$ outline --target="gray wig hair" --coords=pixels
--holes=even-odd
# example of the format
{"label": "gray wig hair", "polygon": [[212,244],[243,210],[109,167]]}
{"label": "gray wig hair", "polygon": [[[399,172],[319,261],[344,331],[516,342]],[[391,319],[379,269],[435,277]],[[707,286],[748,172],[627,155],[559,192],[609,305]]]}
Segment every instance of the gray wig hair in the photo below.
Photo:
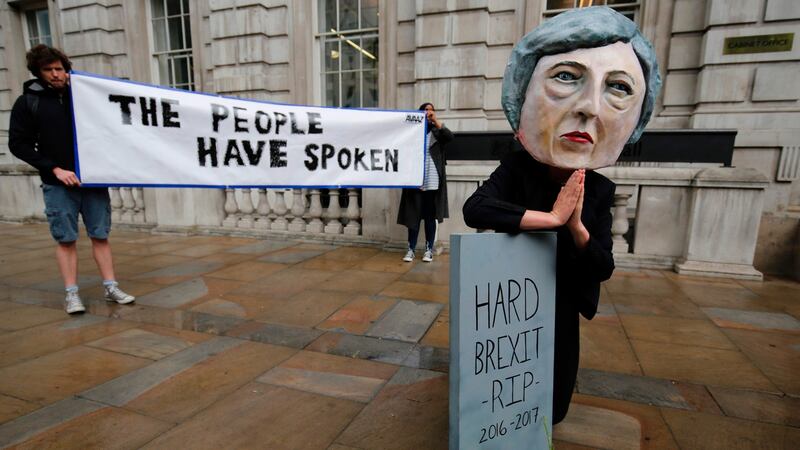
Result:
{"label": "gray wig hair", "polygon": [[577,49],[601,47],[618,42],[630,43],[641,65],[646,83],[646,91],[638,123],[627,143],[637,142],[652,114],[656,98],[661,86],[661,80],[653,46],[641,33],[634,22],[610,8],[603,6],[597,6],[566,11],[544,22],[521,39],[513,49],[506,67],[502,88],[502,106],[514,132],[518,130],[522,107],[525,100],[528,86],[538,60],[544,56],[569,52]]}

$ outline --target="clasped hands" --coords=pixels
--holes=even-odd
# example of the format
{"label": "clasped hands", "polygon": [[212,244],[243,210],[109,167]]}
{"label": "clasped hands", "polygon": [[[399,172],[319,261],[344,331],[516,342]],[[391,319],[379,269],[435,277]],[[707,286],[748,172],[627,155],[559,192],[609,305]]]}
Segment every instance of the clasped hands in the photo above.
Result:
{"label": "clasped hands", "polygon": [[576,247],[580,249],[585,248],[590,238],[588,231],[582,223],[581,218],[584,196],[585,169],[578,169],[573,172],[559,193],[551,211],[546,213],[538,211],[528,210],[524,214],[519,227],[525,230],[548,229],[566,225],[572,236]]}

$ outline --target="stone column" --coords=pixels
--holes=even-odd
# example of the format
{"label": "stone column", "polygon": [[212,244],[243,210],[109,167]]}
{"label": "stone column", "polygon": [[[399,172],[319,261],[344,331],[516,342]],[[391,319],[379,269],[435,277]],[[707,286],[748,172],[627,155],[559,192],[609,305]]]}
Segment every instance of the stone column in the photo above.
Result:
{"label": "stone column", "polygon": [[291,211],[292,220],[288,226],[289,231],[296,232],[304,232],[306,228],[306,224],[303,215],[305,210],[302,193],[302,189],[298,188],[292,189],[293,197],[293,201]]}
{"label": "stone column", "polygon": [[273,211],[276,216],[272,222],[271,227],[272,230],[281,231],[286,231],[288,228],[288,222],[286,217],[285,217],[288,211],[285,200],[286,191],[282,189],[274,191],[275,197],[275,203],[273,207]]}
{"label": "stone column", "polygon": [[344,233],[350,235],[359,235],[361,231],[361,225],[359,221],[361,215],[358,203],[358,189],[348,189],[348,206],[346,210],[345,216],[348,220],[347,224],[344,229]]}
{"label": "stone column", "polygon": [[231,188],[226,188],[225,191],[225,205],[224,203],[225,218],[221,225],[227,227],[236,227],[238,219],[238,207],[235,200],[235,190]]}
{"label": "stone column", "polygon": [[678,273],[704,276],[715,276],[756,280],[761,280],[764,276],[752,266],[764,200],[764,192],[768,184],[766,179],[758,170],[747,168],[712,168],[700,171],[695,177],[692,183],[691,204],[687,240],[683,257],[675,265],[675,269]]}
{"label": "stone column", "polygon": [[311,219],[307,227],[307,231],[313,233],[322,233],[323,231],[324,225],[321,219],[322,216],[321,193],[319,189],[311,189],[310,194],[311,198],[310,203],[309,214]]}
{"label": "stone column", "polygon": [[238,227],[243,228],[254,228],[254,220],[252,215],[255,210],[252,202],[251,193],[251,189],[246,188],[241,190],[242,197],[242,201],[239,206],[239,210],[241,214],[241,218],[237,224]]}
{"label": "stone column", "polygon": [[255,228],[268,230],[270,227],[270,220],[268,216],[270,212],[270,207],[269,203],[266,189],[258,189],[258,199],[257,214],[258,216],[255,224]]}
{"label": "stone column", "polygon": [[340,221],[341,215],[341,208],[339,202],[339,190],[334,188],[329,190],[329,206],[326,215],[328,222],[324,228],[324,232],[328,234],[342,234],[343,227]]}
{"label": "stone column", "polygon": [[142,188],[138,187],[131,188],[134,203],[133,222],[136,223],[141,224],[145,223],[145,206]]}
{"label": "stone column", "polygon": [[628,202],[632,195],[631,190],[632,186],[618,186],[614,198],[613,218],[612,227],[612,240],[613,244],[612,251],[615,254],[626,254],[629,250],[629,245],[623,236],[628,232],[629,228],[627,208],[628,208]]}

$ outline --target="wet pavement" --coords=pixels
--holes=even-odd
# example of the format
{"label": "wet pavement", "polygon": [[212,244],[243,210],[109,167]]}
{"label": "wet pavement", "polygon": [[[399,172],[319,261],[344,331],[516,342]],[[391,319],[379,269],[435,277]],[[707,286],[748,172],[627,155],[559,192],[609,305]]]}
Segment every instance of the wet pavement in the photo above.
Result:
{"label": "wet pavement", "polygon": [[[120,306],[104,302],[100,280],[85,236],[79,241],[80,291],[89,311],[81,316],[67,316],[62,309],[63,287],[54,258],[54,246],[44,225],[0,224],[0,446],[18,448],[177,448],[406,449],[447,448],[448,429],[448,255],[439,256],[433,263],[402,263],[402,254],[367,248],[233,237],[159,235],[115,229],[111,239],[120,287],[138,297],[135,305]],[[569,415],[554,431],[556,449],[800,449],[800,283],[769,277],[763,282],[694,278],[663,271],[618,271],[603,285],[600,311],[595,319],[581,324],[581,370]]]}

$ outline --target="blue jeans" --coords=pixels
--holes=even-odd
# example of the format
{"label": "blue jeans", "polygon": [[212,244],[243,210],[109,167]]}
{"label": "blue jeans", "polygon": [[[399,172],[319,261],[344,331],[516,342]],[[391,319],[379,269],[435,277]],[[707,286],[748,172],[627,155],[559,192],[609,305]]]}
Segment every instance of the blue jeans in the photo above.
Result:
{"label": "blue jeans", "polygon": [[[435,196],[438,194],[436,190],[422,192],[422,203],[421,218],[425,226],[426,250],[432,250],[435,240],[436,229],[435,206]],[[419,222],[416,227],[408,227],[408,241],[409,249],[413,250],[416,246],[419,234]]]}
{"label": "blue jeans", "polygon": [[76,241],[78,237],[78,215],[81,215],[89,237],[97,239],[108,239],[111,223],[111,211],[109,195],[107,188],[71,188],[61,185],[42,184],[45,206],[45,212],[49,224],[52,237],[60,243],[67,243]]}

